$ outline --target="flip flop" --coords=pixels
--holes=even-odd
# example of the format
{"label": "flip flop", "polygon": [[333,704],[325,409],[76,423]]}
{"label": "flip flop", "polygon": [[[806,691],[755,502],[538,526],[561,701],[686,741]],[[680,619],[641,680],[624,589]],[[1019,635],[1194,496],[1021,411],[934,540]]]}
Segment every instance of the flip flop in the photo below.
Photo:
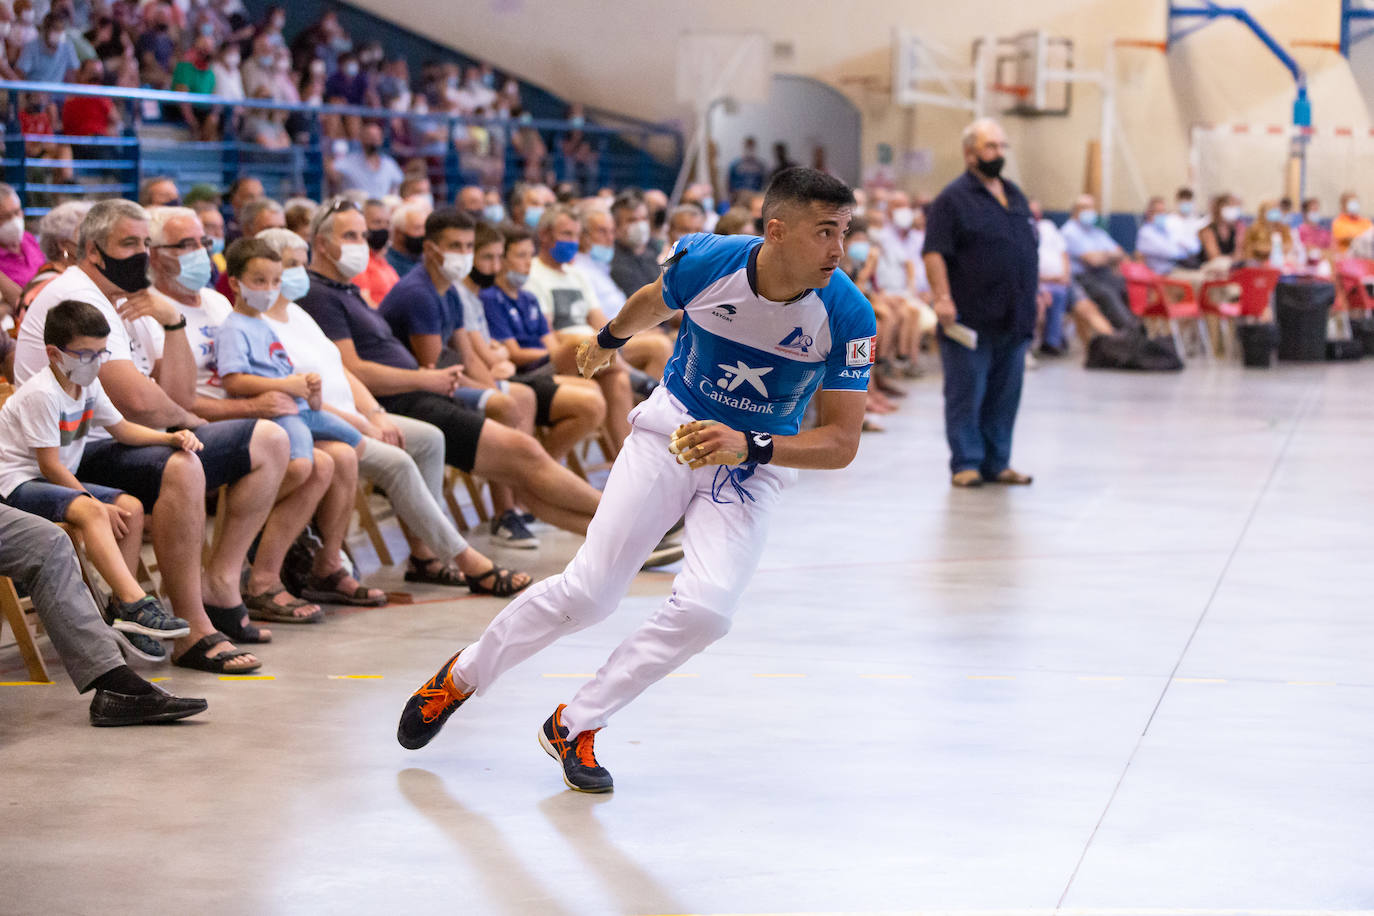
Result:
{"label": "flip flop", "polygon": [[313,574],[308,577],[302,596],[314,602],[363,607],[378,607],[386,604],[388,600],[385,592],[375,596],[369,594],[370,590],[360,584],[351,593],[343,591],[340,587],[340,582],[349,576],[348,570],[341,567],[323,578]]}
{"label": "flip flop", "polygon": [[285,587],[277,587],[255,595],[245,595],[244,600],[251,619],[276,623],[292,623],[305,624],[323,621],[325,616],[324,610],[318,607],[313,614],[300,616],[293,613],[297,609],[309,606],[312,602],[298,599],[288,593],[289,601],[285,603],[279,603],[274,600],[276,596],[286,592]]}
{"label": "flip flop", "polygon": [[234,649],[212,657],[207,654],[212,647],[218,644],[231,641],[222,633],[216,631],[204,637],[172,661],[173,665],[189,669],[213,673],[230,675],[251,673],[261,668],[261,660],[250,667],[226,668],[226,662],[254,654],[246,650]]}

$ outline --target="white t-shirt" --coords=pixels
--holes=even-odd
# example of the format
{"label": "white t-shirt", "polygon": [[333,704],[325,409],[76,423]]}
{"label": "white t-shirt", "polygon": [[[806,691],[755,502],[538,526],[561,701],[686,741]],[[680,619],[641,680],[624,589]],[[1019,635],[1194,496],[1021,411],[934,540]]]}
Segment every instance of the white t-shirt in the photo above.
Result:
{"label": "white t-shirt", "polygon": [[553,331],[589,335],[597,332],[588,323],[588,311],[601,305],[585,274],[572,264],[564,265],[561,272],[552,269],[536,258],[531,267],[529,278],[523,288],[535,296]]}
{"label": "white t-shirt", "polygon": [[281,323],[268,315],[264,315],[299,373],[317,373],[321,376],[322,399],[324,403],[346,412],[358,413],[338,348],[330,341],[312,318],[294,302],[287,305],[287,320]]}
{"label": "white t-shirt", "polygon": [[80,391],[76,399],[69,397],[49,367],[34,375],[11,396],[0,410],[0,496],[8,497],[19,485],[28,481],[44,479],[34,449],[57,446],[60,463],[74,473],[79,465],[92,427],[102,428],[121,422],[123,418],[104,393],[98,380]]}
{"label": "white t-shirt", "polygon": [[115,304],[110,301],[80,267],[73,266],[49,283],[37,296],[22,321],[16,347],[15,364],[16,379],[20,384],[49,366],[43,339],[46,315],[50,309],[64,300],[73,299],[89,303],[104,314],[111,328],[106,346],[110,353],[110,361],[130,360],[146,376],[150,376],[163,351],[164,335],[162,327],[155,319],[146,316],[127,323],[118,316]]}
{"label": "white t-shirt", "polygon": [[1039,274],[1040,278],[1067,278],[1064,258],[1067,253],[1067,246],[1056,224],[1048,219],[1041,219],[1037,224],[1039,239],[1038,246]]}
{"label": "white t-shirt", "polygon": [[608,320],[615,317],[624,305],[627,298],[611,278],[609,265],[596,261],[587,253],[579,252],[572,262],[574,266],[584,271],[591,284],[603,313]]}
{"label": "white t-shirt", "polygon": [[217,372],[214,347],[215,331],[233,311],[232,305],[222,294],[212,289],[207,288],[200,290],[200,307],[190,306],[177,301],[176,306],[187,322],[185,334],[196,362],[197,372],[196,392],[203,397],[220,399],[226,396]]}
{"label": "white t-shirt", "polygon": [[877,233],[876,240],[881,250],[875,272],[875,281],[879,290],[892,293],[901,293],[907,290],[907,265],[911,264],[914,269],[915,291],[921,292],[928,288],[922,256],[925,234],[923,230],[913,228],[903,234],[891,225],[886,225]]}

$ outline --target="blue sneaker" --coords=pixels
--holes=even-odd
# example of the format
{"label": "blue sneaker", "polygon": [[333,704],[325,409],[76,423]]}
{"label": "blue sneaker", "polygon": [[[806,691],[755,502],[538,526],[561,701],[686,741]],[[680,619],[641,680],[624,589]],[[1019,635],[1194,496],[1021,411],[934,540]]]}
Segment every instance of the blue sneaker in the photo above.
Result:
{"label": "blue sneaker", "polygon": [[512,510],[507,510],[504,514],[491,520],[490,525],[491,537],[496,544],[510,548],[527,549],[536,549],[541,544],[522,520],[519,514]]}
{"label": "blue sneaker", "polygon": [[180,638],[190,634],[190,627],[186,621],[168,614],[157,598],[151,595],[146,595],[137,601],[125,603],[111,599],[107,612],[107,619],[112,618],[111,624],[116,630],[156,638]]}
{"label": "blue sneaker", "polygon": [[127,632],[116,629],[112,631],[120,648],[126,659],[136,658],[146,662],[163,662],[167,660],[167,651],[163,644],[160,640],[134,632]]}
{"label": "blue sneaker", "polygon": [[596,730],[579,732],[576,736],[569,736],[567,728],[562,725],[561,715],[567,704],[558,707],[541,728],[538,737],[541,747],[562,766],[565,784],[576,791],[588,793],[605,793],[613,790],[613,779],[607,770],[597,762],[594,751],[594,738]]}

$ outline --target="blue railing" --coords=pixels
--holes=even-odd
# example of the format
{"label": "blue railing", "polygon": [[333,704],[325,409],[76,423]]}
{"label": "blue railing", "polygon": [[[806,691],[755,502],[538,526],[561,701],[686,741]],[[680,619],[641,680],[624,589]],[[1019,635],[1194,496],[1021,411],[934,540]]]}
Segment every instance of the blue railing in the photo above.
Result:
{"label": "blue railing", "polygon": [[[39,93],[58,103],[67,96],[106,97],[123,109],[124,135],[117,137],[81,137],[66,135],[23,135],[17,118],[21,106],[12,102],[4,136],[4,157],[0,161],[6,181],[19,190],[27,216],[41,215],[65,196],[135,195],[144,177],[170,174],[184,190],[201,181],[223,188],[242,176],[259,177],[270,195],[282,198],[299,193],[320,200],[326,192],[323,156],[332,141],[323,137],[322,118],[349,117],[380,120],[385,126],[389,148],[395,126],[408,121],[420,132],[442,128],[444,140],[412,150],[414,156],[426,158],[437,198],[449,200],[462,184],[483,184],[480,173],[456,148],[451,140],[458,126],[483,127],[500,141],[503,191],[521,177],[522,163],[508,138],[522,126],[538,129],[549,151],[547,162],[559,179],[581,178],[589,185],[670,188],[684,149],[680,132],[650,125],[607,127],[589,124],[580,128],[598,154],[594,173],[578,176],[562,154],[559,141],[575,128],[568,121],[538,120],[523,125],[506,120],[408,113],[357,106],[296,104],[254,99],[229,101],[218,97],[171,91],[0,80],[0,92]],[[221,106],[226,138],[218,142],[192,142],[150,135],[145,126],[175,123],[162,118],[161,108],[189,104],[200,107]],[[286,113],[294,142],[284,150],[271,150],[233,135],[235,119],[227,114],[256,111]],[[47,154],[51,145],[72,147],[71,163]],[[59,173],[70,167],[72,180],[61,179]]]}

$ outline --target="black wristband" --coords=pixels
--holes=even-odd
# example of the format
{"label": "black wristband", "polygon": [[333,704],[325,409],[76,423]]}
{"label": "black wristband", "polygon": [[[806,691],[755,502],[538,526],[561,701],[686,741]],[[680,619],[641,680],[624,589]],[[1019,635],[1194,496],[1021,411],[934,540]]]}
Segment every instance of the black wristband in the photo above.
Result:
{"label": "black wristband", "polygon": [[180,321],[171,325],[164,325],[162,326],[165,332],[170,332],[180,330],[187,327],[187,318],[183,314]]}
{"label": "black wristband", "polygon": [[618,349],[624,346],[631,338],[621,338],[614,335],[610,330],[608,322],[597,334],[597,344],[601,349],[610,350]]}
{"label": "black wristband", "polygon": [[761,464],[766,464],[770,462],[773,456],[774,445],[772,434],[760,432],[746,432],[747,456],[746,461]]}

